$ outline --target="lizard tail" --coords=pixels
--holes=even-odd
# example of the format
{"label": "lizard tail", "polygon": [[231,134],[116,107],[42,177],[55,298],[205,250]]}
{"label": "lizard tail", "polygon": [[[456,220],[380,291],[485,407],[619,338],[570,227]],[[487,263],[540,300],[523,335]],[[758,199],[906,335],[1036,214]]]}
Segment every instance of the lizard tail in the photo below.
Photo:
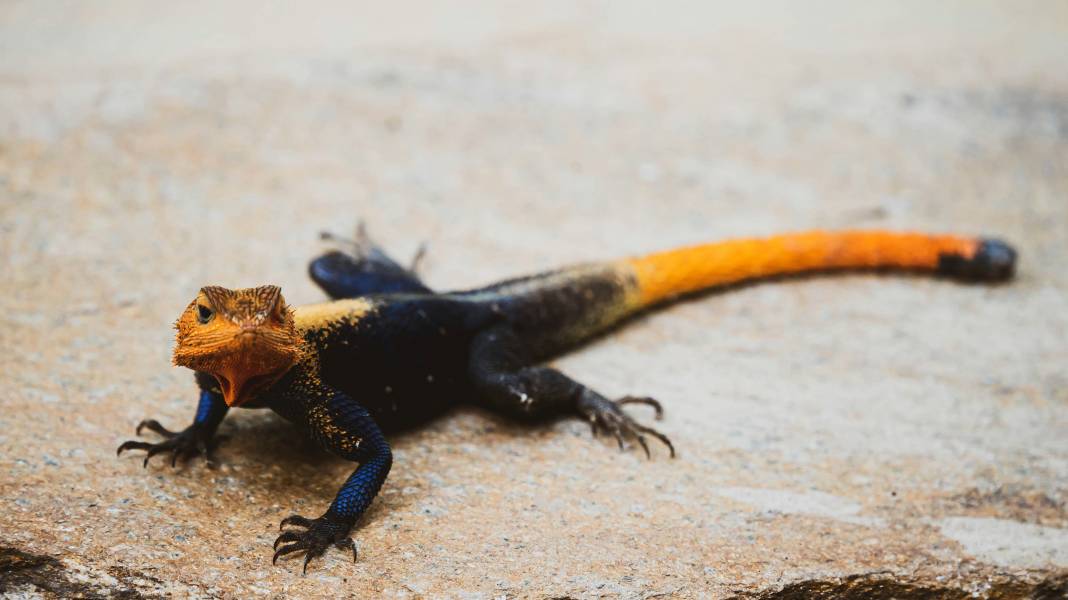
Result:
{"label": "lizard tail", "polygon": [[677,296],[719,286],[774,276],[823,271],[886,269],[930,273],[962,280],[994,282],[1009,279],[1013,275],[1016,258],[1016,251],[1004,242],[993,239],[879,231],[814,231],[779,235],[765,238],[727,241],[681,248],[623,260],[616,265],[629,274],[637,285],[628,299],[632,309],[644,308]]}

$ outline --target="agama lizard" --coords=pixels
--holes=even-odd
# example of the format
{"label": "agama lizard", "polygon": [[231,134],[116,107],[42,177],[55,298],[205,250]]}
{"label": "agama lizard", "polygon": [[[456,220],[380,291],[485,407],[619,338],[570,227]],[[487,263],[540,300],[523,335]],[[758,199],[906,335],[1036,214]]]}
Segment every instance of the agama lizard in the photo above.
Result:
{"label": "agama lizard", "polygon": [[595,432],[608,431],[622,446],[625,438],[633,439],[649,455],[648,437],[661,441],[674,457],[674,447],[665,435],[632,419],[622,408],[629,403],[650,405],[659,419],[662,409],[655,399],[630,396],[613,401],[543,363],[642,310],[704,289],[765,277],[819,271],[886,269],[930,273],[960,280],[996,282],[1012,277],[1017,253],[1005,242],[989,239],[875,231],[813,232],[701,245],[617,261],[587,264],[510,280],[467,291],[436,293],[362,236],[352,254],[336,250],[314,259],[309,268],[311,277],[334,301],[291,309],[276,286],[234,289],[206,286],[179,316],[173,362],[194,370],[200,398],[192,425],[176,433],[149,419],[137,425],[167,438],[158,444],[127,440],[117,450],[146,450],[145,466],[153,455],[170,451],[173,462],[212,452],[216,430],[230,407],[269,408],[297,425],[329,452],[359,464],[327,510],[316,519],[294,514],[282,520],[273,560],[290,553],[304,552],[304,568],[331,545],[357,552],[349,533],[383,485],[392,464],[391,450],[382,431],[426,420],[458,402],[469,401],[524,422],[571,415],[587,419]]}

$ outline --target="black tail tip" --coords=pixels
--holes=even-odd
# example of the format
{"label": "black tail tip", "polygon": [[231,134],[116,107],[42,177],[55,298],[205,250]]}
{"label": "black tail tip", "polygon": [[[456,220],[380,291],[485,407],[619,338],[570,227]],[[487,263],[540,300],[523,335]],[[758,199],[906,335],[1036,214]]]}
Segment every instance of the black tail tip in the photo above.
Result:
{"label": "black tail tip", "polygon": [[964,281],[992,282],[1003,281],[1013,278],[1017,256],[1016,250],[1006,242],[995,239],[981,239],[975,254],[970,258],[954,254],[944,254],[939,257],[938,273]]}

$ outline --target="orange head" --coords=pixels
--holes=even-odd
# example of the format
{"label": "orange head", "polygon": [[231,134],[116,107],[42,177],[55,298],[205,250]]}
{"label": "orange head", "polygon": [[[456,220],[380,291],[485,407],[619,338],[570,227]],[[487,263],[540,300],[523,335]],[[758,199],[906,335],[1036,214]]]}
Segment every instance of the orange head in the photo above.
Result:
{"label": "orange head", "polygon": [[292,367],[299,360],[303,341],[295,326],[293,312],[286,304],[278,286],[267,286],[232,290],[216,286],[205,286],[180,316],[175,325],[177,332],[173,364],[208,373],[216,377],[228,406],[238,406],[250,400],[256,392],[271,384]]}

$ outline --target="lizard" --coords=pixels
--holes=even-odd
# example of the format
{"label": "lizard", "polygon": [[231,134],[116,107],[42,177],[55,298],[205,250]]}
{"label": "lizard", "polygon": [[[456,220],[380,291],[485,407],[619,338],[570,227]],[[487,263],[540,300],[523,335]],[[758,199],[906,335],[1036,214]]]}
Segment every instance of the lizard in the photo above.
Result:
{"label": "lizard", "polygon": [[631,395],[614,401],[544,363],[646,310],[709,289],[771,277],[830,271],[889,270],[931,274],[961,281],[1000,282],[1013,277],[1017,253],[1008,243],[991,238],[880,231],[815,231],[703,244],[619,260],[581,264],[464,291],[435,292],[372,242],[361,225],[352,250],[332,249],[310,262],[309,274],[332,301],[290,308],[277,285],[232,290],[218,286],[204,286],[177,319],[173,364],[193,370],[200,395],[193,422],[182,431],[171,431],[152,418],[137,424],[136,435],[147,429],[163,437],[162,442],[126,441],[116,451],[145,450],[144,465],[155,455],[169,451],[172,465],[202,454],[211,462],[218,427],[230,408],[268,408],[297,425],[328,452],[358,464],[323,514],[312,519],[295,513],[281,520],[271,563],[286,555],[304,553],[303,569],[332,546],[358,554],[350,532],[382,487],[393,462],[385,432],[422,423],[460,402],[471,402],[516,420],[536,421],[574,415],[588,421],[594,434],[609,433],[623,450],[625,439],[638,444],[649,457],[649,439],[659,440],[674,458],[676,449],[666,435],[637,421],[623,409],[628,404],[650,405],[658,420],[664,411],[656,399]]}

